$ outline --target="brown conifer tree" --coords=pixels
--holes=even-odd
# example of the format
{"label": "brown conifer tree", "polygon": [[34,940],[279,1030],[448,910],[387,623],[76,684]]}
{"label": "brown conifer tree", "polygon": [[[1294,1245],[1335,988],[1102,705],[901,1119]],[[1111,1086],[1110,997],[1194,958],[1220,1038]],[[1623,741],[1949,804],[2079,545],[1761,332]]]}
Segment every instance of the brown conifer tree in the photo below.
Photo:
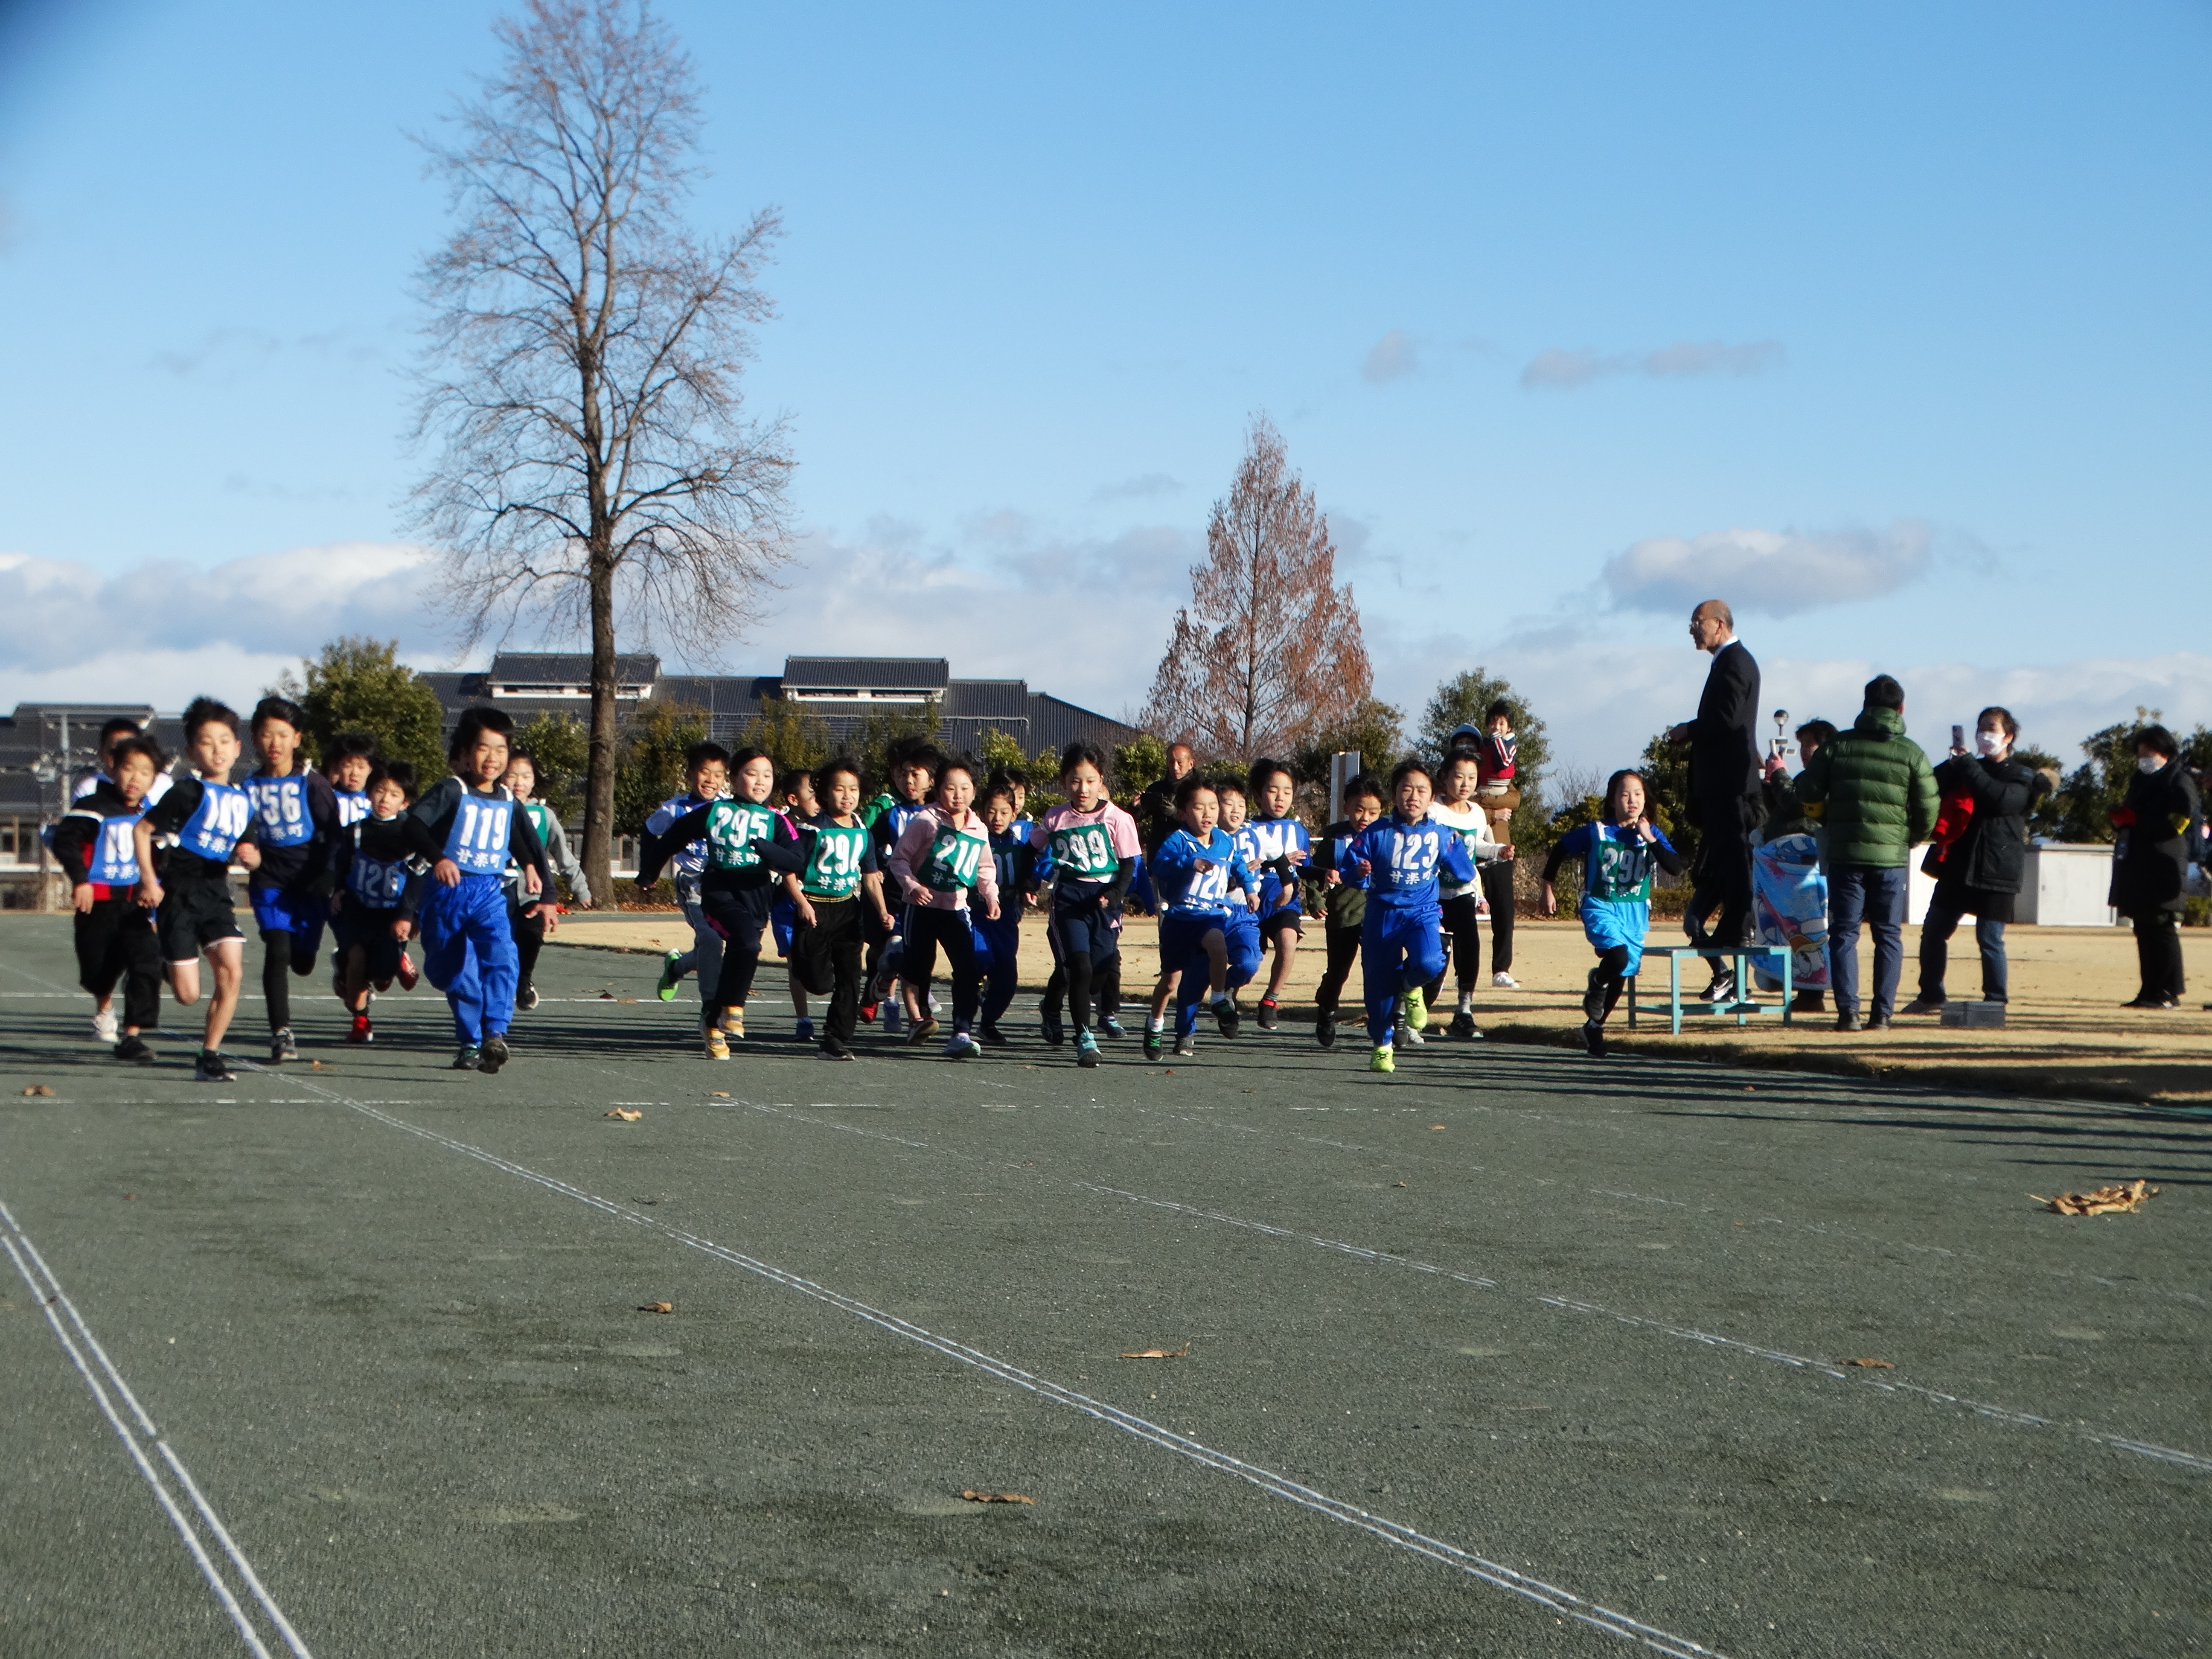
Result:
{"label": "brown conifer tree", "polygon": [[1351,586],[1334,581],[1334,549],[1312,492],[1289,467],[1282,436],[1265,416],[1255,417],[1228,497],[1215,503],[1209,523],[1207,562],[1193,568],[1193,602],[1179,611],[1143,717],[1148,728],[1211,756],[1249,760],[1264,754],[1287,755],[1315,732],[1345,722],[1370,696],[1372,677]]}

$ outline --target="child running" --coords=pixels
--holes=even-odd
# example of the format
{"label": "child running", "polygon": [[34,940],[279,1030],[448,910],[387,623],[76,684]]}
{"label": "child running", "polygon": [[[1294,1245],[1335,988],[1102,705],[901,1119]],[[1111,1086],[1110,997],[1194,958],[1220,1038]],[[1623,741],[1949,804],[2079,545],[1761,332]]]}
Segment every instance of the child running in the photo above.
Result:
{"label": "child running", "polygon": [[977,1030],[983,1045],[1009,1047],[1011,1041],[997,1025],[1018,990],[1018,951],[1022,908],[1016,894],[1033,903],[1035,854],[1030,841],[1034,826],[1018,817],[1019,793],[1005,773],[994,772],[984,787],[981,805],[1001,907],[999,917],[977,921],[976,934],[985,951],[985,985]]}
{"label": "child running", "polygon": [[[1473,1013],[1474,990],[1480,976],[1480,919],[1488,908],[1481,884],[1488,863],[1512,856],[1510,844],[1502,847],[1492,838],[1491,817],[1477,798],[1481,763],[1474,751],[1459,748],[1450,754],[1439,768],[1437,798],[1431,803],[1430,817],[1459,835],[1476,867],[1476,879],[1463,884],[1447,875],[1440,878],[1441,927],[1449,937],[1458,999],[1456,1010],[1447,1032],[1449,1037],[1470,1040],[1480,1037]],[[1431,1002],[1442,993],[1442,972],[1426,992]]]}
{"label": "child running", "polygon": [[[885,754],[890,787],[869,803],[860,815],[870,829],[879,866],[888,871],[892,855],[912,818],[926,806],[944,758],[934,745],[923,738],[911,737],[894,740]],[[900,1034],[902,1004],[907,994],[897,987],[900,956],[899,933],[906,908],[902,902],[890,909],[891,926],[880,934],[870,934],[860,1019],[873,1022],[878,1001],[889,1000],[884,1010],[883,1030],[888,1036]],[[918,1020],[928,1014],[926,1003],[914,1017]]]}
{"label": "child running", "polygon": [[[1250,937],[1249,952],[1231,953],[1231,886],[1255,894],[1259,884],[1231,836],[1219,827],[1220,797],[1212,782],[1193,772],[1177,785],[1175,799],[1182,825],[1167,837],[1151,860],[1156,890],[1163,904],[1159,931],[1162,975],[1178,974],[1176,1055],[1195,1054],[1194,1029],[1200,1001],[1206,999],[1224,1037],[1236,1036],[1240,1018],[1231,991],[1249,981],[1258,963],[1256,929]],[[1164,1019],[1156,1001],[1144,1042],[1147,1059],[1158,1057]]]}
{"label": "child running", "polygon": [[[1033,874],[1057,967],[1054,978],[1064,981],[1076,1036],[1077,1062],[1086,1068],[1099,1063],[1092,1020],[1094,992],[1100,972],[1119,957],[1118,921],[1141,848],[1134,817],[1112,801],[1107,793],[1105,756],[1097,745],[1079,742],[1069,744],[1061,756],[1060,781],[1066,801],[1048,811],[1031,833],[1037,857]],[[1062,1041],[1057,994],[1048,984],[1040,1016],[1043,1036],[1054,1048]],[[1147,1038],[1149,1053],[1157,1041]]]}
{"label": "child running", "polygon": [[664,832],[646,837],[635,882],[641,895],[652,886],[663,866],[679,848],[704,837],[709,849],[699,892],[703,914],[722,944],[715,984],[702,1009],[702,1043],[708,1059],[728,1060],[727,1037],[745,1036],[744,1007],[755,978],[769,909],[780,888],[779,872],[763,855],[763,848],[798,842],[796,827],[769,804],[775,781],[775,763],[763,750],[749,747],[732,757],[736,791],[732,798],[712,800],[673,821]]}
{"label": "child running", "polygon": [[264,951],[262,982],[270,1030],[270,1060],[272,1064],[298,1060],[290,1020],[289,977],[314,973],[328,911],[330,844],[339,823],[337,801],[328,778],[307,769],[299,751],[308,719],[303,708],[285,698],[264,698],[252,712],[252,737],[263,764],[246,782],[256,811],[255,836],[261,855],[250,883],[250,896]]}
{"label": "child running", "polygon": [[322,771],[331,786],[337,814],[337,829],[343,830],[369,816],[372,810],[368,793],[368,781],[377,764],[379,750],[374,738],[358,732],[341,734],[332,740],[322,760]]}
{"label": "child running", "polygon": [[[109,775],[75,801],[55,829],[52,849],[71,887],[80,983],[95,1000],[94,1033],[119,1060],[144,1063],[155,1059],[142,1034],[157,1025],[162,956],[151,912],[137,901],[141,873],[137,849],[136,827],[149,805],[153,781],[163,772],[159,749],[133,729],[106,749]],[[119,1030],[112,999],[119,981],[125,1004]]]}
{"label": "child running", "polygon": [[1426,763],[1409,759],[1396,767],[1389,781],[1395,810],[1354,837],[1346,854],[1370,883],[1361,939],[1368,1030],[1371,1044],[1370,1071],[1394,1073],[1395,1030],[1419,1031],[1427,1021],[1424,987],[1444,968],[1440,927],[1439,872],[1446,872],[1464,884],[1474,879],[1474,865],[1459,835],[1427,817],[1434,789]]}
{"label": "child running", "polygon": [[1278,1029],[1280,992],[1293,963],[1303,931],[1302,870],[1311,856],[1311,836],[1305,824],[1293,815],[1297,783],[1291,770],[1281,762],[1264,757],[1253,764],[1249,775],[1249,803],[1258,811],[1238,834],[1240,848],[1261,879],[1257,921],[1263,944],[1273,950],[1274,958],[1265,992],[1257,1006],[1256,1019],[1261,1030]]}
{"label": "child running", "polygon": [[[799,977],[790,971],[793,936],[797,921],[797,885],[789,880],[781,883],[777,897],[770,910],[769,932],[780,959],[787,963],[787,978],[794,1015],[794,1042],[815,1042],[815,1025],[810,1016],[807,992]],[[801,769],[786,772],[778,782],[776,799],[779,808],[799,830],[818,821],[822,814],[812,774]]]}
{"label": "child running", "polygon": [[255,814],[250,796],[226,781],[240,752],[240,716],[222,703],[201,697],[186,708],[183,722],[192,775],[179,781],[140,818],[134,832],[139,869],[137,902],[156,910],[155,927],[173,993],[180,1006],[190,1006],[200,998],[198,957],[206,955],[214,981],[194,1081],[234,1081],[220,1048],[238,1004],[243,972],[244,942],[235,921],[227,871],[234,857],[249,872],[259,863],[259,851],[249,840]]}
{"label": "child running", "polygon": [[[1231,773],[1215,780],[1216,794],[1220,805],[1220,829],[1231,838],[1254,876],[1254,884],[1242,892],[1242,902],[1231,904],[1226,914],[1224,934],[1229,958],[1232,963],[1249,954],[1255,975],[1264,946],[1257,913],[1261,900],[1261,877],[1259,865],[1252,857],[1253,846],[1248,836],[1250,804],[1244,778]],[[1242,1018],[1242,1007],[1231,987],[1231,1000]]]}
{"label": "child running", "polygon": [[901,975],[915,1000],[915,1023],[908,1043],[919,1046],[935,1034],[939,1024],[928,1011],[929,984],[940,945],[951,965],[954,1030],[942,1051],[947,1059],[965,1060],[981,1052],[970,1032],[980,1003],[981,972],[967,893],[973,887],[981,902],[983,920],[995,920],[1000,914],[994,862],[989,855],[988,830],[971,808],[976,790],[972,763],[949,758],[939,764],[933,803],[910,817],[889,860],[889,870],[908,900]]}
{"label": "child running", "polygon": [[[691,951],[667,950],[656,991],[660,1000],[673,1000],[683,976],[696,969],[702,1006],[714,997],[723,941],[708,921],[700,901],[700,886],[708,853],[703,838],[682,846],[673,854],[670,870],[678,903],[694,935]],[[720,744],[702,741],[686,750],[687,793],[662,802],[647,819],[644,828],[647,836],[663,836],[678,819],[729,793],[729,754]]]}
{"label": "child running", "polygon": [[428,866],[411,849],[406,815],[415,793],[415,769],[404,761],[371,770],[363,790],[370,814],[341,830],[334,842],[331,872],[336,890],[330,903],[338,957],[338,995],[352,1018],[345,1041],[363,1046],[374,1041],[369,1011],[373,993],[386,990],[395,977],[410,990],[418,977],[405,951],[421,907]]}
{"label": "child running", "polygon": [[1582,1034],[1587,1051],[1595,1057],[1605,1054],[1604,1022],[1617,1004],[1626,980],[1637,975],[1648,926],[1653,869],[1678,873],[1682,860],[1666,836],[1644,817],[1646,793],[1644,778],[1632,769],[1615,772],[1607,784],[1604,820],[1577,826],[1553,845],[1543,871],[1542,902],[1546,916],[1558,912],[1554,883],[1559,866],[1571,857],[1583,861],[1585,890],[1578,908],[1587,938],[1600,958],[1588,976]]}
{"label": "child running", "polygon": [[520,969],[504,890],[510,857],[520,864],[526,905],[550,902],[553,880],[533,823],[501,780],[509,762],[512,717],[495,708],[471,708],[460,717],[447,757],[456,773],[437,782],[416,801],[404,821],[410,849],[431,865],[434,884],[427,889],[420,914],[426,975],[447,997],[459,1043],[452,1069],[495,1073],[511,1058],[505,1036],[515,1004]]}
{"label": "child running", "polygon": [[1316,992],[1316,1041],[1324,1050],[1334,1047],[1337,1025],[1336,1012],[1343,988],[1359,951],[1367,893],[1366,878],[1346,857],[1351,842],[1382,815],[1383,802],[1382,785],[1364,773],[1346,782],[1340,799],[1345,817],[1326,827],[1312,867],[1320,882],[1324,911],[1325,971]]}
{"label": "child running", "polygon": [[814,776],[812,793],[823,809],[799,830],[795,849],[763,843],[763,859],[786,871],[783,885],[793,905],[794,922],[788,959],[795,995],[827,996],[830,1001],[818,1046],[825,1060],[850,1061],[862,980],[863,916],[871,916],[886,933],[890,925],[872,838],[858,814],[862,784],[857,763],[841,757],[828,763]]}
{"label": "child running", "polygon": [[[513,750],[502,781],[538,836],[547,865],[566,882],[579,908],[590,908],[592,902],[588,881],[568,842],[558,817],[545,802],[534,798],[538,770],[535,759],[526,750]],[[557,931],[559,912],[554,889],[547,887],[542,903],[530,903],[523,890],[521,865],[511,862],[505,877],[511,928],[518,955],[517,1012],[533,1010],[539,1001],[534,985],[534,970],[546,937]]]}

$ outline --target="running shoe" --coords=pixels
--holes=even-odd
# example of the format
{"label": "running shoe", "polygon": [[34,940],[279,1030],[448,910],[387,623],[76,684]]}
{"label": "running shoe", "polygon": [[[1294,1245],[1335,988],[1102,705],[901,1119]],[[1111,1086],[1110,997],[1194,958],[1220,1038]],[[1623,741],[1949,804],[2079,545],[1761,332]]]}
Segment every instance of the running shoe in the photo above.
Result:
{"label": "running shoe", "polygon": [[229,1082],[236,1080],[235,1074],[230,1071],[223,1057],[218,1051],[204,1049],[200,1053],[195,1066],[194,1079],[195,1082]]}
{"label": "running shoe", "polygon": [[96,1011],[92,1020],[93,1034],[95,1041],[110,1045],[114,1044],[119,1038],[119,1018],[112,1006]]}
{"label": "running shoe", "polygon": [[742,1041],[745,1036],[744,1007],[740,1005],[725,1007],[720,1023],[721,1030],[728,1036]]}
{"label": "running shoe", "polygon": [[838,1061],[851,1061],[856,1058],[853,1049],[834,1036],[827,1036],[821,1040],[820,1049],[823,1060]]}
{"label": "running shoe", "polygon": [[679,966],[684,953],[675,949],[665,952],[655,993],[660,1000],[670,1001],[676,997],[682,973]]}
{"label": "running shoe", "polygon": [[1096,1038],[1089,1030],[1079,1029],[1075,1036],[1076,1062],[1080,1068],[1095,1068],[1100,1062],[1099,1050]]}
{"label": "running shoe", "polygon": [[487,1036],[481,1048],[478,1069],[487,1074],[497,1073],[511,1056],[502,1033],[493,1033]]}
{"label": "running shoe", "polygon": [[533,1010],[538,1006],[539,997],[533,985],[525,984],[517,997],[516,1005],[519,1011],[526,1012]]}
{"label": "running shoe", "polygon": [[1226,1038],[1233,1038],[1237,1035],[1241,1017],[1233,997],[1224,991],[1211,1003],[1211,1007],[1221,1035]]}
{"label": "running shoe", "polygon": [[1279,1027],[1279,1003],[1275,999],[1269,997],[1261,1000],[1258,1005],[1256,1013],[1256,1023],[1261,1030],[1273,1032]]}
{"label": "running shoe", "polygon": [[141,1063],[149,1063],[156,1058],[154,1052],[138,1034],[127,1034],[113,1048],[113,1055],[117,1060]]}
{"label": "running shoe", "polygon": [[[963,1060],[978,1055],[981,1052],[980,1047],[968,1031],[956,1030],[945,1043],[942,1051],[944,1057],[952,1060]],[[936,1023],[933,1020],[929,1024],[933,1027]]]}
{"label": "running shoe", "polygon": [[1518,981],[1508,972],[1499,971],[1493,974],[1492,982],[1494,988],[1503,989],[1520,989]]}
{"label": "running shoe", "polygon": [[1167,1044],[1164,1027],[1148,1025],[1143,1033],[1143,1054],[1147,1060],[1157,1060]]}
{"label": "running shoe", "polygon": [[1006,1036],[994,1021],[985,1021],[981,1024],[979,1030],[980,1040],[984,1046],[1002,1048],[1011,1046],[1011,1039]]}
{"label": "running shoe", "polygon": [[815,1041],[816,1030],[814,1023],[810,1017],[796,1017],[794,1027],[794,1042],[809,1042]]}
{"label": "running shoe", "polygon": [[472,1071],[478,1069],[482,1050],[475,1044],[464,1044],[459,1048],[450,1069]]}
{"label": "running shoe", "polygon": [[1595,1020],[1586,1020],[1581,1028],[1582,1040],[1588,1053],[1594,1057],[1602,1057],[1607,1050],[1602,1026]]}
{"label": "running shoe", "polygon": [[271,1065],[298,1060],[299,1054],[292,1033],[289,1028],[283,1028],[271,1034],[270,1049],[270,1059]]}
{"label": "running shoe", "polygon": [[726,1036],[716,1026],[709,1025],[705,1028],[702,1034],[704,1051],[708,1059],[726,1061],[730,1057],[730,1051]]}
{"label": "running shoe", "polygon": [[1409,1030],[1413,1033],[1417,1042],[1425,1040],[1429,1015],[1425,988],[1418,985],[1407,988],[1403,994],[1401,1004],[1403,1019]]}
{"label": "running shoe", "polygon": [[1058,1007],[1040,1009],[1041,1030],[1043,1039],[1048,1046],[1057,1048],[1062,1045],[1065,1039],[1065,1032]]}
{"label": "running shoe", "polygon": [[1408,1024],[1401,1012],[1398,1018],[1394,1022],[1393,1040],[1396,1046],[1421,1046],[1426,1040],[1419,1029]]}
{"label": "running shoe", "polygon": [[1373,1048],[1368,1068],[1370,1072],[1388,1074],[1395,1073],[1395,1057],[1393,1046],[1389,1043]]}
{"label": "running shoe", "polygon": [[1189,1032],[1178,1035],[1172,1053],[1178,1057],[1192,1057],[1196,1054],[1194,1036]]}
{"label": "running shoe", "polygon": [[345,1041],[350,1045],[364,1045],[374,1042],[374,1034],[370,1017],[365,1012],[355,1014]]}
{"label": "running shoe", "polygon": [[1705,1000],[1716,1005],[1730,1003],[1735,1000],[1737,987],[1736,977],[1732,969],[1719,969],[1716,972],[1711,983],[1702,994]]}
{"label": "running shoe", "polygon": [[939,1024],[933,1018],[926,1018],[914,1024],[908,1039],[909,1046],[920,1046],[926,1043],[936,1036],[939,1028]]}
{"label": "running shoe", "polygon": [[420,971],[408,953],[403,949],[399,954],[398,967],[398,980],[403,990],[411,991],[419,981]]}
{"label": "running shoe", "polygon": [[1468,1040],[1480,1036],[1471,1011],[1462,1008],[1455,1013],[1446,1032],[1449,1038],[1459,1040]]}
{"label": "running shoe", "polygon": [[886,1000],[882,1006],[881,1028],[885,1036],[894,1037],[901,1034],[902,1022],[901,1008],[896,1000]]}
{"label": "running shoe", "polygon": [[1333,1048],[1336,1037],[1337,1022],[1335,1012],[1332,1007],[1317,1010],[1316,1034],[1318,1045],[1326,1050]]}
{"label": "running shoe", "polygon": [[1114,1014],[1102,1012],[1097,1018],[1097,1030],[1100,1034],[1111,1040],[1118,1040],[1126,1036],[1127,1033],[1125,1029]]}
{"label": "running shoe", "polygon": [[860,1003],[857,1012],[860,1020],[864,1023],[875,1024],[878,1005],[876,1000],[871,999]]}

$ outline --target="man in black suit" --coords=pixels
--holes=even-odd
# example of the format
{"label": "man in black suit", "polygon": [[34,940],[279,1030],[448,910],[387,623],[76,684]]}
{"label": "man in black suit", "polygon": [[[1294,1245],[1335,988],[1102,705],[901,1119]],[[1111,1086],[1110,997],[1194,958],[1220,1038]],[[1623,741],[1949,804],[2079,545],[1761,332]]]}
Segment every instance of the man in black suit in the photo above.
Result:
{"label": "man in black suit", "polygon": [[[1756,662],[1735,635],[1732,615],[1727,604],[1716,599],[1698,605],[1688,625],[1696,647],[1713,657],[1696,718],[1670,729],[1671,742],[1689,744],[1687,814],[1699,833],[1692,896],[1685,923],[1693,940],[1698,939],[1703,916],[1717,897],[1721,915],[1711,942],[1723,946],[1751,942],[1753,898],[1751,835],[1759,817],[1762,772],[1756,729],[1761,683]],[[1730,1000],[1735,994],[1732,974],[1716,964],[1714,983],[1705,994],[1715,1001]]]}

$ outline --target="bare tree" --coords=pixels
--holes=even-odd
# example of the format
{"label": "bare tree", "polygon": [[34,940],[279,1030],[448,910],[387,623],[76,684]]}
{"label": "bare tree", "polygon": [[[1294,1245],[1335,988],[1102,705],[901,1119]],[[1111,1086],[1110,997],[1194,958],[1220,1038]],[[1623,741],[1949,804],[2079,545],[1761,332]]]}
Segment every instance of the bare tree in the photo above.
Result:
{"label": "bare tree", "polygon": [[1228,498],[1216,502],[1208,525],[1208,562],[1193,568],[1193,602],[1179,611],[1143,717],[1146,727],[1218,757],[1287,756],[1314,733],[1350,722],[1370,696],[1372,677],[1351,586],[1334,583],[1334,547],[1312,492],[1288,466],[1283,439],[1270,421],[1255,417]]}
{"label": "bare tree", "polygon": [[732,238],[696,239],[680,216],[697,165],[698,94],[690,61],[642,0],[530,0],[525,13],[495,26],[507,62],[457,113],[455,143],[423,144],[450,186],[458,227],[419,276],[428,319],[416,435],[441,452],[414,495],[418,527],[445,550],[441,585],[465,647],[529,620],[547,634],[588,634],[592,665],[583,860],[594,893],[610,893],[616,763],[616,657],[618,623],[643,644],[663,634],[690,656],[708,661],[757,617],[759,596],[788,555],[788,453],[784,423],[746,420],[738,383],[751,350],[748,326],[774,314],[755,277],[781,228],[774,210],[763,210]]}

